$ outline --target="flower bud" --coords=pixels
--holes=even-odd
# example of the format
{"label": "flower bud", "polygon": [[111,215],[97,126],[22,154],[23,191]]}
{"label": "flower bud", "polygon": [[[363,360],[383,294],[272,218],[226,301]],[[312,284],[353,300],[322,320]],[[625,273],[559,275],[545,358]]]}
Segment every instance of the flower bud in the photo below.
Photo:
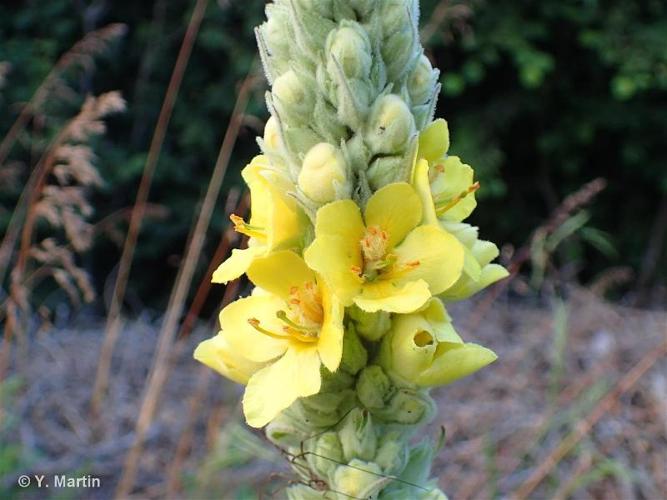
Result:
{"label": "flower bud", "polygon": [[339,463],[343,462],[344,458],[342,446],[341,442],[336,432],[326,432],[317,439],[314,448],[311,453],[307,455],[309,463],[318,476],[323,477],[327,477],[332,473]]}
{"label": "flower bud", "polygon": [[387,39],[385,41],[381,49],[383,59],[386,65],[388,80],[397,82],[404,77],[407,71],[409,71],[419,56],[419,52],[420,48],[416,38],[416,33],[412,27],[403,31],[396,32]]}
{"label": "flower bud", "polygon": [[372,62],[371,53],[371,45],[365,30],[355,22],[346,22],[344,21],[338,29],[331,32],[327,42],[328,61],[327,66],[327,70],[331,79],[335,81],[338,80],[338,70],[334,65],[339,64],[345,77],[350,78],[363,79],[368,78]]}
{"label": "flower bud", "polygon": [[322,500],[322,492],[321,492],[306,484],[297,484],[286,489],[287,500]]}
{"label": "flower bud", "polygon": [[382,469],[385,474],[394,475],[402,471],[406,464],[408,459],[407,442],[399,431],[392,431],[384,434],[381,438],[377,453],[374,460]]}
{"label": "flower bud", "polygon": [[329,19],[333,19],[333,4],[334,0],[296,0],[303,9],[311,11],[316,13],[320,16]]}
{"label": "flower bud", "polygon": [[367,176],[370,187],[375,191],[388,184],[396,182],[405,182],[409,177],[409,168],[411,164],[410,160],[407,156],[392,156],[382,157],[375,159],[368,169]]}
{"label": "flower bud", "polygon": [[340,497],[349,498],[359,498],[367,499],[376,498],[376,496],[384,486],[392,481],[392,478],[383,476],[379,465],[375,463],[371,463],[357,459],[349,461],[349,465],[339,465],[334,474],[334,483],[336,486],[336,491]]}
{"label": "flower bud", "polygon": [[381,19],[384,37],[388,37],[398,31],[405,30],[411,19],[415,26],[418,22],[417,16],[418,10],[415,0],[382,0],[382,8]]}
{"label": "flower bud", "polygon": [[298,185],[305,195],[315,202],[323,204],[342,198],[349,198],[351,194],[351,186],[348,180],[346,163],[339,149],[329,143],[319,143],[310,149],[304,159],[298,179]]}
{"label": "flower bud", "polygon": [[377,442],[377,438],[371,415],[368,411],[363,410],[359,408],[355,408],[350,412],[341,425],[339,432],[339,437],[341,442],[344,455],[347,461],[357,458],[365,460],[371,460],[374,456],[376,452]]}
{"label": "flower bud", "polygon": [[418,105],[425,104],[432,97],[435,86],[437,82],[438,71],[433,69],[429,60],[426,56],[422,54],[417,64],[408,78],[407,82],[407,86],[412,105]]}
{"label": "flower bud", "polygon": [[274,104],[280,115],[281,119],[287,120],[289,125],[297,125],[307,123],[311,117],[315,100],[312,92],[304,80],[297,75],[293,70],[289,70],[278,77],[274,82],[272,92]]}
{"label": "flower bud", "polygon": [[377,365],[372,365],[365,368],[359,376],[356,387],[357,395],[361,403],[370,410],[383,408],[391,396],[393,389],[393,385],[381,367]]}
{"label": "flower bud", "polygon": [[390,400],[388,405],[382,409],[373,411],[374,415],[387,422],[392,422],[405,425],[416,425],[426,423],[431,419],[435,412],[435,405],[431,398],[426,394],[415,390],[405,388],[399,390]]}
{"label": "flower bud", "polygon": [[354,326],[350,325],[347,329],[344,337],[343,348],[343,352],[341,362],[340,369],[351,374],[355,375],[367,364],[368,356],[367,352],[357,335]]}
{"label": "flower bud", "polygon": [[[335,425],[349,410],[355,403],[356,392],[352,389],[347,389],[337,392],[321,392],[315,395],[300,399],[299,402],[302,408],[303,417],[308,419],[310,424],[322,427]],[[296,404],[295,409],[300,406]]]}
{"label": "flower bud", "polygon": [[267,149],[272,152],[280,152],[283,148],[280,127],[278,120],[273,115],[266,121],[263,138],[264,144]]}
{"label": "flower bud", "polygon": [[391,317],[389,313],[382,311],[374,313],[370,313],[362,310],[354,305],[347,310],[349,316],[355,323],[357,333],[361,336],[370,341],[377,341],[388,331],[391,325]]}
{"label": "flower bud", "polygon": [[407,105],[399,96],[391,94],[378,98],[373,106],[369,120],[368,130],[365,136],[366,142],[372,153],[385,155],[403,153],[407,149],[409,141],[416,132],[414,119]]}

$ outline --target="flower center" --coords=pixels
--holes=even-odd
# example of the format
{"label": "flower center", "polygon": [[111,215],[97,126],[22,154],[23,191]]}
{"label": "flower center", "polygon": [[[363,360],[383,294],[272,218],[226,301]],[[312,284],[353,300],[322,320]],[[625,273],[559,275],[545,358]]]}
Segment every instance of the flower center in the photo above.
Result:
{"label": "flower center", "polygon": [[300,286],[291,287],[287,304],[287,310],[281,310],[276,313],[277,318],[283,323],[282,330],[277,332],[263,327],[258,319],[254,318],[249,319],[248,323],[256,330],[265,335],[278,339],[285,339],[292,338],[307,343],[317,342],[324,318],[324,313],[321,294],[319,288],[315,282],[307,282]]}
{"label": "flower center", "polygon": [[235,214],[230,215],[230,219],[234,225],[234,230],[239,233],[243,234],[249,237],[262,240],[266,240],[266,232],[265,228],[251,225],[247,223],[239,216]]}

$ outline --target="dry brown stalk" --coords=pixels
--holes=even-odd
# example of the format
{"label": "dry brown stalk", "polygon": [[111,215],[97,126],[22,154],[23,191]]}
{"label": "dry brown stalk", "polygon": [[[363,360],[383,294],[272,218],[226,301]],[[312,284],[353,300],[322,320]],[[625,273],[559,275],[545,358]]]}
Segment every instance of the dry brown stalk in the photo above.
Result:
{"label": "dry brown stalk", "polygon": [[255,65],[240,87],[233,113],[222,143],[216,164],[190,241],[169,300],[167,312],[161,329],[157,348],[148,382],[144,391],[144,396],[136,425],[136,440],[126,459],[123,472],[115,494],[117,498],[125,498],[130,494],[134,485],[145,436],[152,421],[160,399],[161,389],[167,379],[169,365],[168,361],[179,320],[180,320],[196,266],[197,259],[200,254],[210,220],[242,121],[241,117],[248,102],[250,91],[258,78],[253,75]]}
{"label": "dry brown stalk", "polygon": [[[83,300],[92,300],[92,289],[84,272],[74,264],[74,257],[67,248],[57,245],[53,239],[47,239],[38,247],[33,246],[33,234],[36,221],[41,217],[46,219],[54,228],[63,227],[70,244],[78,252],[85,250],[88,244],[88,225],[84,218],[93,213],[85,198],[81,189],[99,182],[99,177],[90,161],[93,157],[92,152],[86,142],[90,137],[104,132],[103,118],[109,114],[124,110],[125,103],[118,92],[109,92],[96,98],[88,97],[77,115],[66,124],[38,161],[33,173],[35,182],[27,196],[26,218],[21,230],[20,244],[16,264],[12,270],[3,350],[0,356],[0,380],[2,380],[7,366],[12,336],[22,331],[18,326],[18,311],[27,311],[29,291],[25,284],[25,274],[28,263],[31,258],[51,267],[51,275],[66,293],[78,301],[79,289],[83,292]],[[47,185],[47,177],[57,169],[60,175],[58,184]]]}
{"label": "dry brown stalk", "polygon": [[131,217],[129,226],[118,267],[118,271],[105,327],[104,340],[100,353],[100,358],[91,396],[91,413],[95,418],[100,412],[108,385],[112,357],[122,323],[121,310],[125,295],[135,249],[142,222],[145,215],[148,198],[154,174],[177,97],[208,2],[207,0],[197,0],[194,8],[175,63],[151,142]]}
{"label": "dry brown stalk", "polygon": [[[186,337],[191,331],[204,305],[212,286],[211,278],[217,266],[222,262],[232,246],[238,240],[238,235],[231,224],[223,234],[221,239],[207,270],[198,288],[178,335],[178,338]],[[234,214],[244,217],[248,210],[250,202],[249,196],[247,193],[237,205],[235,210],[232,208]],[[225,210],[226,215],[228,210]],[[237,191],[236,197],[238,197]]]}
{"label": "dry brown stalk", "polygon": [[531,257],[531,250],[536,240],[545,238],[557,229],[577,210],[592,201],[607,185],[606,180],[601,178],[597,178],[587,183],[574,193],[566,197],[554,211],[549,219],[535,230],[527,241],[514,255],[508,267],[509,276],[490,289],[485,298],[476,308],[473,312],[467,330],[475,331],[491,306],[500,295],[512,282],[517,276],[523,266]]}
{"label": "dry brown stalk", "polygon": [[[167,477],[166,498],[176,498],[182,487],[181,482],[181,475],[184,461],[192,447],[191,445],[194,435],[194,427],[201,412],[201,407],[207,392],[210,382],[213,377],[213,371],[206,367],[200,367],[196,389],[190,401],[188,416],[185,427],[180,437],[174,454],[174,458],[169,467]],[[232,302],[238,296],[240,281],[237,279],[226,286],[220,309]]]}
{"label": "dry brown stalk", "polygon": [[667,331],[661,344],[649,350],[631,370],[617,382],[615,386],[603,397],[586,418],[579,422],[573,431],[563,439],[560,443],[538,466],[524,483],[518,488],[513,497],[519,500],[526,499],[549,474],[554,467],[576,446],[579,441],[589,433],[599,420],[617,404],[620,397],[633,387],[644,374],[659,360],[667,354]]}
{"label": "dry brown stalk", "polygon": [[[95,57],[106,50],[111,43],[125,33],[127,27],[122,24],[111,24],[99,30],[89,33],[61,56],[27,104],[22,109],[14,123],[0,143],[0,165],[4,164],[21,131],[25,128],[34,112],[39,109],[48,98],[56,87],[64,87],[61,77],[68,70],[76,66],[90,68]],[[14,246],[21,230],[21,223],[27,203],[36,186],[40,183],[40,168],[34,168],[19,198],[0,246],[0,283],[4,282],[5,272],[9,267],[9,261],[13,253]]]}

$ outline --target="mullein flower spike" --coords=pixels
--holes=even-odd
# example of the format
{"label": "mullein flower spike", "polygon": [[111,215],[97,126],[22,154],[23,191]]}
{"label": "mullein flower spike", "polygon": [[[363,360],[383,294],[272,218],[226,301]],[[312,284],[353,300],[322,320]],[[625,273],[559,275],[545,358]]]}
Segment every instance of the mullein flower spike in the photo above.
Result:
{"label": "mullein flower spike", "polygon": [[437,412],[429,390],[472,374],[497,358],[491,350],[460,339],[444,304],[466,298],[507,275],[507,270],[492,262],[499,255],[495,244],[478,239],[478,229],[464,222],[476,207],[475,194],[479,187],[471,167],[449,153],[449,130],[444,119],[432,120],[439,89],[438,70],[433,68],[418,40],[418,0],[276,0],[266,6],[267,21],[256,30],[259,51],[271,88],[266,97],[271,116],[258,143],[262,151],[242,172],[251,192],[251,215],[248,221],[232,215],[233,228],[248,237],[248,249],[236,250],[214,273],[213,282],[226,283],[246,273],[255,287],[251,295],[226,306],[220,314],[220,333],[197,348],[195,358],[236,382],[247,385],[242,405],[249,426],[265,427],[267,437],[289,455],[302,483],[288,488],[288,498],[445,499],[429,475],[435,447],[428,439],[414,445],[414,436]]}

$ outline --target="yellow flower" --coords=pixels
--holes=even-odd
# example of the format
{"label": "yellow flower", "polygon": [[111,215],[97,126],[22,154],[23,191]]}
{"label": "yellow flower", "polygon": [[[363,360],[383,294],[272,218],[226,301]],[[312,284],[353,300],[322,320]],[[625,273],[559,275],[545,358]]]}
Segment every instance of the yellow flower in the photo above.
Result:
{"label": "yellow flower", "polygon": [[448,300],[460,300],[468,297],[508,275],[507,271],[501,266],[492,262],[498,255],[498,249],[493,243],[479,239],[477,228],[461,222],[470,215],[476,206],[474,194],[479,188],[479,183],[474,182],[474,171],[470,166],[463,164],[457,156],[445,156],[449,145],[449,138],[446,122],[442,120],[435,120],[420,136],[419,150],[412,174],[412,182],[420,196],[424,209],[423,223],[439,225],[456,237],[463,244],[465,251],[463,273],[456,284],[443,293],[441,297]]}
{"label": "yellow flower", "polygon": [[252,214],[248,224],[235,214],[231,217],[236,231],[249,237],[248,248],[243,250],[235,249],[230,257],[220,265],[213,275],[212,282],[217,283],[226,283],[244,274],[252,265],[255,260],[277,250],[301,248],[308,223],[304,214],[297,204],[296,200],[288,194],[294,187],[290,182],[273,169],[266,156],[257,156],[242,172],[243,178],[250,187],[251,195]]}
{"label": "yellow flower", "polygon": [[429,387],[447,384],[471,374],[498,358],[492,351],[476,344],[464,343],[455,331],[443,305],[438,299],[433,298],[418,312],[405,315],[395,315],[392,328],[383,340],[380,356],[380,364],[391,373],[409,383],[424,387]]}
{"label": "yellow flower", "polygon": [[194,353],[194,358],[200,362],[208,366],[227,378],[241,384],[247,384],[251,376],[263,366],[263,364],[251,361],[243,357],[239,352],[235,352],[230,346],[224,331],[220,331],[215,337],[204,341],[199,344]]}
{"label": "yellow flower", "polygon": [[244,411],[248,425],[261,428],[297,399],[318,393],[321,385],[320,365],[334,372],[341,362],[344,330],[342,322],[344,313],[343,308],[313,271],[308,268],[302,258],[290,251],[278,251],[265,258],[257,259],[248,272],[250,278],[260,289],[257,293],[232,303],[221,311],[220,320],[224,342],[224,352],[220,358],[212,359],[210,347],[203,349],[205,363],[217,369],[222,364],[225,368],[217,370],[226,375],[233,373],[229,366],[239,367],[241,358],[259,367],[251,373],[247,371],[242,373],[249,375],[243,402]]}
{"label": "yellow flower", "polygon": [[422,204],[413,187],[406,183],[394,183],[381,188],[369,199],[363,217],[358,206],[352,200],[339,200],[322,207],[316,212],[315,239],[305,252],[305,259],[309,266],[320,274],[345,306],[353,304],[368,312],[383,311],[405,313],[418,309],[433,295],[442,293],[455,283],[460,276],[463,264],[463,248],[453,236],[436,225],[418,225],[422,219]]}

